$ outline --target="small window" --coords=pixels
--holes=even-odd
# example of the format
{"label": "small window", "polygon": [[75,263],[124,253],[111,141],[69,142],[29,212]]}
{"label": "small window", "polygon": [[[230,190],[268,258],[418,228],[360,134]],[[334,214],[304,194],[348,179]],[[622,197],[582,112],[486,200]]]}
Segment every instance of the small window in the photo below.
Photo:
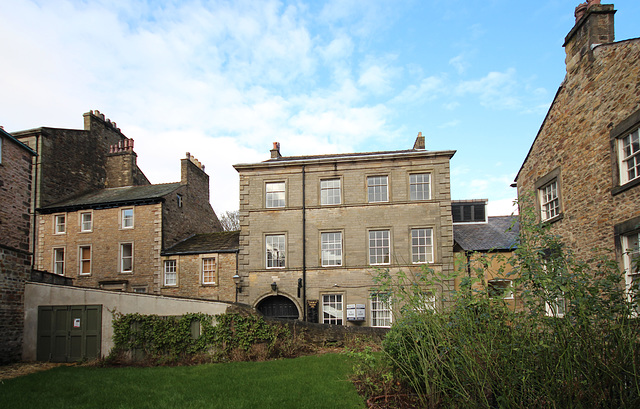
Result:
{"label": "small window", "polygon": [[62,214],[60,214],[54,216],[54,233],[57,234],[62,234],[66,233],[66,215]]}
{"label": "small window", "polygon": [[337,205],[341,204],[341,183],[340,179],[330,179],[326,180],[321,180],[321,205]]}
{"label": "small window", "polygon": [[177,286],[177,264],[176,260],[166,260],[164,263],[164,286]]}
{"label": "small window", "polygon": [[367,178],[368,198],[368,203],[381,202],[388,202],[388,176],[371,176]]}
{"label": "small window", "polygon": [[92,213],[90,212],[84,212],[82,213],[81,214],[81,232],[91,232],[92,230]]}
{"label": "small window", "polygon": [[623,253],[623,261],[625,272],[625,276],[626,284],[629,295],[630,301],[635,302],[640,304],[640,299],[637,299],[639,293],[640,287],[640,233],[636,232],[622,237]]}
{"label": "small window", "polygon": [[132,228],[134,227],[134,209],[132,208],[128,208],[126,209],[122,209],[121,212],[121,225],[123,229]]}
{"label": "small window", "polygon": [[325,294],[322,298],[323,323],[326,324],[343,325],[343,300],[341,294]]}
{"label": "small window", "polygon": [[452,206],[452,213],[453,223],[487,223],[486,200],[479,203],[471,202],[464,202],[452,201],[451,208]]}
{"label": "small window", "polygon": [[79,263],[80,261],[79,270],[79,275],[91,275],[91,263],[92,255],[91,246],[89,245],[87,246],[79,246]]}
{"label": "small window", "polygon": [[265,206],[268,208],[276,208],[285,207],[285,182],[273,182],[269,183],[266,183],[265,188],[266,193],[265,202]]}
{"label": "small window", "polygon": [[375,230],[369,232],[369,264],[373,265],[390,264],[390,230]]}
{"label": "small window", "polygon": [[557,178],[539,189],[540,198],[541,216],[542,221],[546,221],[554,218],[560,214],[560,203],[558,185]]}
{"label": "small window", "polygon": [[639,134],[640,130],[636,129],[635,131],[622,138],[619,138],[619,150],[620,184],[624,184],[634,180],[640,178],[640,145]]}
{"label": "small window", "polygon": [[142,294],[146,294],[147,292],[147,287],[145,286],[136,286],[132,288],[134,293]]}
{"label": "small window", "polygon": [[216,284],[216,258],[202,258],[202,284]]}
{"label": "small window", "polygon": [[177,194],[176,197],[177,203],[177,205],[180,209],[183,205],[183,196],[181,194]]}
{"label": "small window", "polygon": [[60,275],[65,275],[65,248],[53,248],[53,273]]}
{"label": "small window", "polygon": [[428,228],[411,229],[411,240],[412,262],[415,263],[429,263],[433,262],[433,229]]}
{"label": "small window", "polygon": [[488,281],[488,295],[491,297],[507,299],[514,299],[513,294],[512,281],[507,279],[493,279]]}
{"label": "small window", "polygon": [[265,237],[266,249],[266,268],[285,268],[285,234],[280,235],[268,235]]}
{"label": "small window", "polygon": [[321,263],[323,267],[332,266],[342,266],[342,232],[323,232],[321,235]]}
{"label": "small window", "polygon": [[371,327],[390,327],[392,322],[391,304],[389,294],[383,294],[377,293],[371,295]]}
{"label": "small window", "polygon": [[545,303],[546,315],[560,318],[564,316],[566,312],[566,301],[564,297],[558,297],[553,300]]}
{"label": "small window", "polygon": [[427,173],[423,174],[410,174],[410,200],[428,200],[431,198],[430,191],[430,174]]}
{"label": "small window", "polygon": [[133,271],[133,243],[122,243],[120,246],[120,271],[123,273],[129,273]]}

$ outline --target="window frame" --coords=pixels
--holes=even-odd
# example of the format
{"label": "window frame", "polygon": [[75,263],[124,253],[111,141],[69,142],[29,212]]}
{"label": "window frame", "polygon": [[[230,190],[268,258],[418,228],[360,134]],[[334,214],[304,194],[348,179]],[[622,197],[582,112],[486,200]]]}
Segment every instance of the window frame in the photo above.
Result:
{"label": "window frame", "polygon": [[[53,247],[52,252],[52,270],[55,275],[65,276],[66,272],[66,249],[63,245],[62,247]],[[57,256],[61,253],[62,257],[60,261]],[[58,271],[61,270],[61,272]]]}
{"label": "window frame", "polygon": [[[264,235],[265,262],[265,269],[282,269],[286,268],[286,264],[287,256],[286,252],[287,246],[287,237],[285,233],[270,233]],[[281,251],[281,257],[274,258],[269,256],[270,252],[269,247],[269,238],[277,238],[279,239],[277,244],[279,247],[282,243],[282,250],[278,249],[273,249],[272,251]],[[280,244],[280,238],[282,238],[282,242]],[[278,261],[274,264],[273,261]],[[281,262],[278,260],[282,260]],[[273,248],[273,242],[272,245]]]}
{"label": "window frame", "polygon": [[[423,173],[413,173],[409,174],[409,201],[426,201],[432,199],[431,184],[431,173],[425,172]],[[420,198],[414,197],[414,193],[420,192],[418,189],[419,186],[424,186],[428,186],[426,192],[428,197],[424,198]],[[426,183],[423,181],[413,181],[412,179],[418,176],[423,176],[421,177],[427,176],[428,180]],[[421,192],[424,197],[424,190]],[[414,186],[416,186],[416,190],[413,189]]]}
{"label": "window frame", "polygon": [[[320,233],[320,251],[321,267],[343,267],[343,231],[324,231]],[[337,259],[338,257],[328,258],[330,257],[325,258],[325,254],[333,251],[339,253],[339,259],[337,263],[333,264],[329,262],[332,259]],[[339,235],[339,242],[337,243],[335,241],[325,241],[325,236],[332,237],[328,235]],[[334,247],[329,248],[325,248],[325,242],[328,246],[333,244]],[[334,246],[338,244],[339,248]]]}
{"label": "window frame", "polygon": [[[501,298],[507,300],[513,300],[514,298],[513,280],[509,279],[501,278],[494,278],[487,280],[487,291],[489,296],[495,298]],[[500,286],[493,286],[491,284],[504,283],[508,281],[508,285],[502,289]],[[491,295],[492,287],[499,290],[502,290],[500,294],[496,293]]]}
{"label": "window frame", "polygon": [[[344,294],[340,293],[327,293],[321,294],[322,322],[323,324],[338,325],[346,325],[345,315],[345,309]],[[329,312],[331,307],[338,313],[339,311],[340,317],[336,315],[331,315]],[[339,305],[340,309],[332,307],[335,305]],[[330,299],[327,302],[327,297]],[[333,297],[333,300],[330,298]]]}
{"label": "window frame", "polygon": [[[633,301],[634,296],[632,292],[632,287],[635,281],[640,282],[640,269],[638,265],[640,254],[639,244],[640,246],[640,231],[634,231],[621,235],[621,239],[623,262],[625,277],[625,284],[628,295],[629,301]],[[635,242],[635,247],[631,243],[632,237]],[[640,303],[640,299],[635,299],[636,302]]]}
{"label": "window frame", "polygon": [[[121,221],[121,229],[133,229],[135,226],[135,211],[133,207],[128,207],[126,208],[122,208],[120,213],[121,215],[120,219]],[[124,213],[128,211],[131,211],[131,216],[129,217]],[[130,225],[129,223],[130,220]]]}
{"label": "window frame", "polygon": [[[92,274],[92,268],[93,262],[92,264],[93,259],[92,254],[92,244],[82,244],[78,246],[78,276],[88,276]],[[89,254],[89,258],[84,258],[85,255],[83,250],[88,248]],[[84,268],[85,262],[88,262],[88,272],[84,272]]]}
{"label": "window frame", "polygon": [[[89,211],[87,212],[80,212],[79,216],[80,220],[80,232],[83,233],[92,232],[93,230],[93,212]],[[85,215],[89,215],[89,219],[88,223],[89,225],[87,230],[85,227],[85,222],[84,217]]]}
{"label": "window frame", "polygon": [[[390,198],[389,177],[388,175],[371,175],[367,177],[366,181],[367,191],[367,203],[388,203]],[[381,197],[384,192],[384,198],[377,199],[376,196],[380,193]],[[384,183],[376,183],[380,179],[384,179]],[[376,191],[378,188],[384,191],[378,192]]]}
{"label": "window frame", "polygon": [[[617,138],[618,144],[618,162],[620,181],[621,186],[631,183],[640,179],[640,128],[636,128],[635,130],[622,136]],[[635,145],[636,149],[626,156],[626,147],[625,140],[630,137],[630,147],[633,151]],[[632,178],[629,177],[629,170],[631,169],[635,170],[635,176]],[[630,167],[626,163],[633,160],[634,165]]]}
{"label": "window frame", "polygon": [[[368,239],[368,264],[373,266],[374,265],[390,265],[391,261],[391,247],[392,243],[391,230],[389,229],[376,229],[369,229],[367,233]],[[388,260],[384,261],[385,253],[379,254],[372,254],[372,250],[381,249],[384,251],[385,247],[387,250],[386,256]],[[377,246],[377,245],[372,246],[372,240],[377,243],[378,240],[386,240],[386,245]],[[372,234],[379,233],[386,233],[387,237],[383,237],[381,238],[375,237],[372,239]],[[384,258],[382,262],[377,262],[380,257]],[[372,262],[372,256],[376,258],[375,262]]]}
{"label": "window frame", "polygon": [[[66,229],[67,217],[66,213],[61,213],[59,214],[54,214],[53,223],[54,234],[59,235],[66,234]],[[62,222],[58,221],[62,218]],[[60,226],[62,227],[60,230]]]}
{"label": "window frame", "polygon": [[[612,169],[612,182],[613,186],[611,190],[611,195],[616,195],[626,190],[640,185],[640,174],[636,177],[630,180],[628,178],[628,174],[624,176],[624,167],[622,162],[623,150],[623,142],[624,138],[637,132],[640,139],[640,109],[638,109],[610,130],[610,136],[611,161]],[[640,161],[640,156],[636,156],[634,152],[634,156]],[[637,172],[640,173],[640,168]]]}
{"label": "window frame", "polygon": [[[325,178],[320,180],[320,206],[336,206],[342,204],[342,181],[340,177],[336,178]],[[335,193],[337,190],[337,202],[329,202],[328,198],[336,198],[336,195],[329,195],[329,192]],[[338,186],[323,187],[323,184],[331,182],[337,182]],[[325,197],[324,192],[327,192],[327,197],[326,195],[327,202],[325,202]]]}
{"label": "window frame", "polygon": [[[381,293],[372,293],[370,296],[370,324],[372,327],[385,328],[391,327],[393,320],[393,315],[391,299],[389,294]],[[376,317],[380,312],[383,316],[381,317]],[[387,298],[380,300],[381,295]],[[381,319],[381,323],[377,321]]]}
{"label": "window frame", "polygon": [[[561,220],[563,216],[562,184],[561,179],[561,168],[559,167],[553,170],[546,175],[540,178],[535,182],[536,194],[536,204],[540,221],[543,223],[552,223]],[[550,200],[546,200],[543,196],[546,188],[553,184],[555,184],[555,190],[556,194],[554,198]],[[545,207],[545,205],[553,202],[557,200],[557,205],[553,208],[557,209],[557,213],[550,217],[546,216],[548,211]]]}
{"label": "window frame", "polygon": [[[178,266],[177,259],[168,259],[163,261],[163,287],[178,287]],[[168,280],[169,274],[173,274],[173,282],[169,284]],[[169,267],[172,262],[172,271],[168,271],[168,265]]]}
{"label": "window frame", "polygon": [[[218,281],[218,256],[208,256],[200,258],[200,270],[201,284],[206,286],[213,285],[217,285]],[[213,263],[212,268],[205,269],[205,263]],[[205,277],[205,272],[209,273]]]}
{"label": "window frame", "polygon": [[[274,209],[281,208],[285,208],[287,203],[286,196],[286,181],[269,181],[264,184],[265,193],[264,197],[265,203],[265,208]],[[274,186],[277,185],[282,185],[282,190],[269,190],[269,186]],[[283,198],[276,197],[275,199],[269,198],[273,195],[276,196],[281,194]]]}
{"label": "window frame", "polygon": [[[410,229],[410,244],[411,248],[410,251],[411,256],[412,264],[429,264],[434,263],[435,258],[434,233],[434,229],[431,227],[414,227]],[[414,232],[423,231],[429,231],[429,235],[428,238],[425,234],[425,245],[418,244],[414,244]],[[420,253],[416,254],[416,248],[420,248],[424,246],[425,250],[424,255],[426,256],[424,261],[420,260],[416,261],[416,255],[421,255]],[[430,244],[426,245],[426,239],[429,238]],[[425,251],[430,248],[430,252]],[[423,237],[417,237],[418,240]]]}
{"label": "window frame", "polygon": [[[134,272],[134,242],[123,242],[119,244],[119,272],[123,274],[130,274]],[[124,264],[126,259],[130,259],[130,269],[125,271]],[[125,246],[130,246],[130,256],[125,257],[124,250]]]}

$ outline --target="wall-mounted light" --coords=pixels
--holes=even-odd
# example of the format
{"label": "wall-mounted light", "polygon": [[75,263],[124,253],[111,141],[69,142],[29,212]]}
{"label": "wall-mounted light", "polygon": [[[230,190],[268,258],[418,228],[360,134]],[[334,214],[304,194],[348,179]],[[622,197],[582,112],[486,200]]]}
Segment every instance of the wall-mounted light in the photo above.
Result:
{"label": "wall-mounted light", "polygon": [[272,291],[277,292],[278,286],[276,282],[274,281],[271,285],[271,287]]}
{"label": "wall-mounted light", "polygon": [[242,291],[242,277],[240,276],[237,273],[232,277],[236,288],[235,301],[238,302],[238,293],[241,293]]}

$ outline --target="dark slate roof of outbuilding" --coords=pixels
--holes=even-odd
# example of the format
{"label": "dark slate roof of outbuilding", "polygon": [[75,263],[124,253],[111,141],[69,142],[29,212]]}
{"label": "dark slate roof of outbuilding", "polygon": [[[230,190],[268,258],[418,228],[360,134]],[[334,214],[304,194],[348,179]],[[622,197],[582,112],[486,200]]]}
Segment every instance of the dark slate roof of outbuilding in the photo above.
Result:
{"label": "dark slate roof of outbuilding", "polygon": [[453,224],[454,238],[454,242],[464,250],[469,251],[508,250],[516,248],[519,234],[519,229],[518,216],[489,216],[488,223],[468,224]]}
{"label": "dark slate roof of outbuilding", "polygon": [[44,207],[40,209],[43,213],[47,213],[64,210],[76,210],[94,208],[100,208],[115,207],[129,205],[142,204],[146,202],[157,202],[165,196],[173,192],[181,186],[180,182],[173,183],[122,187],[101,189],[53,204]]}
{"label": "dark slate roof of outbuilding", "polygon": [[171,247],[162,252],[163,255],[196,254],[218,252],[236,252],[239,248],[239,231],[225,231],[223,232],[197,234],[177,243]]}

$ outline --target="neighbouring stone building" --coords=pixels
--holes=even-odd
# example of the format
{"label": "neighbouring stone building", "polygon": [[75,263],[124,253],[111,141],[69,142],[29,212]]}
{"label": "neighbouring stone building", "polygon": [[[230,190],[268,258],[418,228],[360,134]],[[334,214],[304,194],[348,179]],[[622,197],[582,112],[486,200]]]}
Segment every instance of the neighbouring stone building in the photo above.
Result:
{"label": "neighbouring stone building", "polygon": [[[503,216],[488,216],[486,210],[487,200],[452,200],[454,243],[454,257],[457,276],[455,283],[455,289],[460,290],[463,277],[467,276],[472,279],[482,279],[474,282],[471,289],[481,291],[487,290],[491,295],[504,298],[507,304],[513,308],[522,306],[518,299],[518,295],[514,291],[513,281],[516,277],[509,261],[517,247],[519,235],[519,224],[517,215]],[[482,271],[483,277],[477,277],[477,270]]]}
{"label": "neighbouring stone building", "polygon": [[34,151],[0,128],[0,364],[21,360],[24,325],[24,301],[25,283],[30,277],[32,255],[30,248],[31,219],[29,214],[30,208],[31,172],[32,157],[36,155]]}
{"label": "neighbouring stone building", "polygon": [[[438,272],[450,273],[453,269],[453,235],[450,190],[450,160],[456,151],[425,151],[424,137],[419,134],[413,149],[381,152],[286,157],[281,155],[279,143],[275,143],[269,160],[259,163],[234,165],[240,177],[240,246],[238,272],[241,286],[240,301],[255,307],[266,315],[339,325],[389,326],[393,317],[389,302],[384,295],[375,293],[373,277],[379,269],[388,269],[392,274],[402,270],[410,275],[419,271],[425,265]],[[425,289],[425,303],[432,303],[439,294],[433,294],[434,289]]]}
{"label": "neighbouring stone building", "polygon": [[631,267],[631,259],[637,254],[640,229],[640,148],[639,139],[640,117],[640,38],[614,42],[614,5],[601,5],[598,1],[590,1],[576,7],[576,24],[565,38],[566,62],[566,75],[516,178],[519,197],[533,196],[531,203],[521,202],[521,214],[528,207],[534,207],[540,221],[548,224],[580,258],[588,258],[592,249],[601,248],[612,250],[626,271],[627,285],[637,278],[638,269]]}
{"label": "neighbouring stone building", "polygon": [[226,231],[222,232],[195,234],[162,251],[163,273],[160,294],[167,295],[226,301],[237,301],[238,290],[234,281],[237,270],[237,256],[239,249],[239,231]]}

